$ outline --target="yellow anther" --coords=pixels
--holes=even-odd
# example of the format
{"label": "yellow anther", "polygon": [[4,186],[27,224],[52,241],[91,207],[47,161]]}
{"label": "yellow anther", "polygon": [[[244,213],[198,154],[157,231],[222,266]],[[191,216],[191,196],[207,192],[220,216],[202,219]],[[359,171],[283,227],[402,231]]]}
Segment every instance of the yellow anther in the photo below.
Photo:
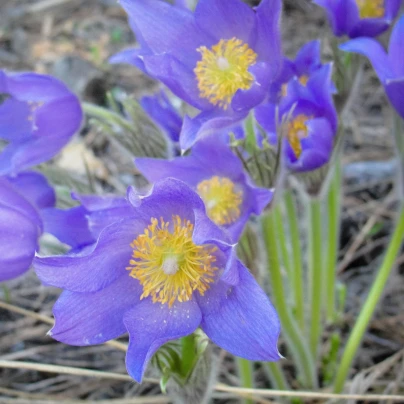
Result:
{"label": "yellow anther", "polygon": [[211,178],[200,182],[197,186],[197,192],[205,203],[208,215],[212,221],[219,225],[226,225],[234,223],[240,216],[240,210],[243,200],[243,194],[241,190],[237,190],[235,185],[229,178],[214,176]]}
{"label": "yellow anther", "polygon": [[301,139],[307,137],[308,131],[306,124],[307,120],[311,118],[303,114],[299,114],[290,122],[288,124],[287,138],[292,149],[296,157],[299,158],[302,152]]}
{"label": "yellow anther", "polygon": [[384,16],[385,10],[384,4],[384,0],[356,0],[357,5],[359,10],[359,14],[361,19],[368,18],[379,18]]}
{"label": "yellow anther", "polygon": [[201,60],[197,62],[194,72],[196,76],[201,97],[207,99],[214,105],[216,105],[226,110],[231,102],[234,95],[238,89],[246,90],[250,88],[254,79],[253,75],[247,70],[256,63],[257,55],[249,46],[242,41],[236,38],[228,40],[222,40],[210,49],[204,46],[197,49],[202,55]]}
{"label": "yellow anther", "polygon": [[126,269],[130,271],[130,276],[138,280],[144,289],[141,299],[151,296],[154,303],[166,304],[170,307],[177,301],[182,302],[189,301],[192,297],[194,291],[198,291],[202,296],[214,280],[215,271],[219,268],[212,266],[216,260],[215,253],[216,247],[208,245],[195,245],[192,239],[193,229],[193,224],[187,220],[183,220],[176,214],[172,218],[172,222],[166,222],[162,219],[151,218],[151,224],[131,244],[133,252],[130,264]]}

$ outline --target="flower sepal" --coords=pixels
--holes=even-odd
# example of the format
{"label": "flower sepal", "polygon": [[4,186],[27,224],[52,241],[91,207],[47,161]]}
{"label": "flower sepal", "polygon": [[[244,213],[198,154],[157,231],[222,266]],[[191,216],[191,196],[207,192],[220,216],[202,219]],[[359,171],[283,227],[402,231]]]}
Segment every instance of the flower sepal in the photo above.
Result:
{"label": "flower sepal", "polygon": [[151,363],[161,372],[160,383],[160,387],[163,393],[174,397],[178,400],[179,395],[183,398],[183,402],[204,402],[210,395],[215,378],[216,372],[215,362],[212,353],[212,348],[206,335],[201,329],[197,329],[194,333],[175,341],[170,342],[160,348],[153,358]]}

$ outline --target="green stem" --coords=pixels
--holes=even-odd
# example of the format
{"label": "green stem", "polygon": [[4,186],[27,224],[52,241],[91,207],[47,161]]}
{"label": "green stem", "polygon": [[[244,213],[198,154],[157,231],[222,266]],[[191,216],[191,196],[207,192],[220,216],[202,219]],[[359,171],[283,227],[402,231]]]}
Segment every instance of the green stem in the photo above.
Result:
{"label": "green stem", "polygon": [[268,373],[272,386],[273,389],[280,390],[289,390],[290,388],[283,371],[279,363],[273,362],[267,362],[266,365]]}
{"label": "green stem", "polygon": [[314,361],[316,362],[322,329],[322,324],[321,320],[323,280],[322,255],[322,233],[321,204],[320,199],[314,198],[309,201],[310,219],[309,233],[310,235],[310,262],[309,269],[310,301],[310,311],[311,315],[310,320],[310,350]]}
{"label": "green stem", "polygon": [[336,162],[332,179],[327,197],[328,234],[327,239],[327,251],[325,259],[326,294],[324,295],[327,315],[327,321],[331,323],[335,321],[335,308],[336,303],[335,299],[336,279],[336,266],[338,257],[339,245],[339,229],[340,207],[341,181],[341,172],[339,162]]}
{"label": "green stem", "polygon": [[342,357],[341,362],[338,368],[334,384],[334,392],[339,393],[342,391],[352,363],[364,334],[373,315],[377,304],[385,287],[385,285],[393,267],[397,256],[400,250],[404,237],[404,203],[402,203],[400,209],[398,220],[385,256],[370,291],[358,317],[349,338]]}
{"label": "green stem", "polygon": [[298,220],[298,215],[292,191],[286,191],[284,197],[285,204],[291,239],[292,250],[293,254],[292,253],[293,274],[291,277],[292,286],[295,304],[295,316],[302,331],[304,331],[305,324],[304,313],[303,275],[301,247]]}
{"label": "green stem", "polygon": [[306,343],[297,324],[288,307],[283,285],[282,275],[278,249],[277,246],[277,232],[276,225],[272,211],[261,216],[263,238],[267,254],[268,271],[270,278],[272,289],[272,294],[277,311],[282,325],[283,331],[289,347],[296,360],[298,371],[304,387],[309,388],[315,388],[317,384],[316,372],[314,363],[310,354]]}
{"label": "green stem", "polygon": [[[239,374],[241,381],[241,387],[248,388],[253,388],[254,386],[253,366],[253,362],[250,361],[243,358],[237,357],[238,368],[239,370]],[[242,401],[246,404],[254,404],[254,403],[253,399],[252,399],[247,398]]]}
{"label": "green stem", "polygon": [[[278,236],[278,241],[283,263],[291,283],[293,284],[293,278],[294,274],[293,274],[291,265],[290,260],[290,255],[288,251],[288,243],[285,231],[284,222],[283,220],[281,207],[282,206],[278,205],[274,208],[275,220]],[[295,306],[295,302],[293,299],[293,303]]]}

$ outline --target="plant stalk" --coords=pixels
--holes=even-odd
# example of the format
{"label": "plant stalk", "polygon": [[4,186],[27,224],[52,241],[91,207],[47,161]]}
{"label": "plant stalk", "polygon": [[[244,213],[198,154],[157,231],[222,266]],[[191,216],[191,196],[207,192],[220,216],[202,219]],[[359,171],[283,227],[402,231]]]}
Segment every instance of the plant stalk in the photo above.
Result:
{"label": "plant stalk", "polygon": [[303,385],[307,388],[316,388],[317,382],[316,369],[305,340],[293,316],[288,307],[282,279],[282,272],[277,244],[277,231],[275,222],[273,212],[266,212],[261,218],[263,238],[267,254],[267,259],[268,271],[272,288],[272,295],[282,326],[284,335],[288,342],[288,346],[295,358],[300,378]]}
{"label": "plant stalk", "polygon": [[322,229],[321,206],[321,200],[314,198],[309,201],[309,215],[310,255],[309,275],[310,293],[310,339],[310,349],[314,362],[317,359],[318,351],[322,330],[322,301],[323,283],[322,246]]}
{"label": "plant stalk", "polygon": [[293,193],[290,191],[285,191],[284,200],[291,239],[292,251],[292,258],[293,274],[291,277],[292,286],[295,304],[295,316],[302,331],[305,329],[304,306],[303,279],[302,258],[298,217],[296,206]]}

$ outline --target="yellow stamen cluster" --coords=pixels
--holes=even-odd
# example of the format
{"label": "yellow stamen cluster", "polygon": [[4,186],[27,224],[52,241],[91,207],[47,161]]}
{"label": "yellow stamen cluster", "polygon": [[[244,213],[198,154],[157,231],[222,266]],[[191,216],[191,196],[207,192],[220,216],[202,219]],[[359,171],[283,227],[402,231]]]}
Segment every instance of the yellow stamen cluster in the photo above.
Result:
{"label": "yellow stamen cluster", "polygon": [[288,127],[287,138],[292,149],[296,157],[299,158],[302,152],[301,139],[307,137],[308,130],[306,125],[306,121],[311,118],[303,114],[298,114],[292,121],[288,123]]}
{"label": "yellow stamen cluster", "polygon": [[151,296],[154,303],[158,302],[171,307],[176,301],[183,302],[190,300],[194,291],[198,291],[202,296],[214,280],[215,271],[219,268],[212,266],[216,260],[214,253],[217,247],[206,245],[195,245],[192,239],[193,229],[193,224],[186,220],[182,220],[177,214],[172,218],[172,222],[166,222],[162,219],[151,218],[151,224],[131,244],[133,252],[130,264],[126,269],[130,271],[130,276],[138,280],[143,288],[141,299]]}
{"label": "yellow stamen cluster", "polygon": [[195,67],[194,72],[196,76],[201,97],[209,100],[213,105],[217,105],[226,110],[231,102],[234,95],[238,89],[246,90],[250,88],[254,79],[253,75],[247,70],[256,63],[257,55],[249,46],[239,39],[235,38],[229,40],[222,40],[210,49],[204,46],[196,49],[201,53],[202,57]]}
{"label": "yellow stamen cluster", "polygon": [[[310,78],[306,75],[301,75],[298,79],[300,83],[304,86],[306,86],[309,79]],[[285,97],[287,94],[287,87],[288,83],[283,83],[281,87],[281,93],[282,97]]]}
{"label": "yellow stamen cluster", "polygon": [[384,16],[385,11],[384,4],[384,0],[356,0],[357,5],[359,10],[359,14],[361,19],[368,18],[379,18]]}
{"label": "yellow stamen cluster", "polygon": [[197,192],[205,203],[208,215],[212,221],[219,225],[226,225],[234,223],[240,217],[240,210],[243,200],[243,194],[241,190],[237,190],[235,185],[229,178],[214,176],[211,178],[200,182],[197,186]]}

